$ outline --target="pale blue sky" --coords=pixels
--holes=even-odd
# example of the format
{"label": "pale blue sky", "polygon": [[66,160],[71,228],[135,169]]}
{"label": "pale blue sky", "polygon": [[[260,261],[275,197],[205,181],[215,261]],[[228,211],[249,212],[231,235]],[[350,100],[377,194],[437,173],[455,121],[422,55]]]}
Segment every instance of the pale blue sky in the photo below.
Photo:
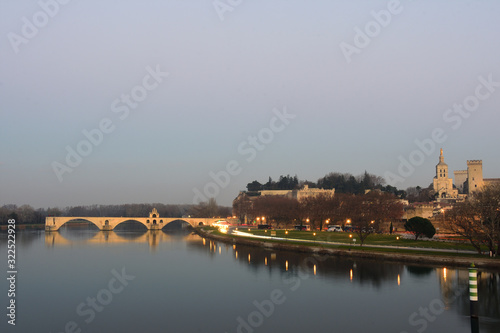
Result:
{"label": "pale blue sky", "polygon": [[[73,1],[53,7],[56,0],[28,1],[4,0],[0,2],[0,127],[0,204],[30,204],[36,207],[146,202],[193,203],[194,189],[216,191],[218,203],[228,205],[248,182],[288,174],[314,181],[332,171],[356,173],[366,171],[383,176],[390,172],[397,176],[401,158],[418,157],[416,141],[430,138],[433,130],[441,127],[447,137],[415,170],[392,184],[400,188],[430,185],[441,146],[450,170],[466,169],[466,159],[483,159],[484,177],[500,177],[499,130],[500,86],[485,87],[479,78],[500,83],[500,1],[401,1],[399,6],[391,7],[396,1],[268,0],[243,1],[224,13],[218,13],[211,0],[197,1]],[[57,177],[52,163],[66,164],[67,146],[75,149],[85,137],[81,131],[94,129],[107,117],[115,128],[70,172]],[[122,120],[111,106],[115,100],[141,86],[149,70],[157,68],[169,74]],[[355,45],[356,29],[372,28],[369,45],[360,45],[348,62],[340,45]],[[265,137],[276,110],[284,110],[295,117],[270,139]],[[209,174],[225,170],[228,161],[236,161],[239,167],[223,186],[216,185]],[[468,117],[446,112],[452,105],[480,101]],[[248,137],[260,134],[269,142],[251,159]],[[387,24],[376,23],[372,12],[388,11],[388,6],[395,10]],[[26,22],[38,23],[38,32],[29,31]],[[52,4],[46,6],[53,17],[44,13],[40,3]],[[477,85],[483,99],[475,98]]]}

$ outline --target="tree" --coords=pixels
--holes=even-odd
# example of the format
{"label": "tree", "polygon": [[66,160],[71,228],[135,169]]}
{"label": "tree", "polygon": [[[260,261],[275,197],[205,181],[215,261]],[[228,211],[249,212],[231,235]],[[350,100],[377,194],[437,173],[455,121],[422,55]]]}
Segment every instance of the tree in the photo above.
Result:
{"label": "tree", "polygon": [[319,230],[322,230],[323,224],[326,220],[331,219],[333,215],[333,209],[335,205],[334,196],[327,194],[322,193],[317,195],[304,198],[300,202],[302,213],[306,215],[309,218],[311,227],[314,228],[319,228]]}
{"label": "tree", "polygon": [[263,190],[262,189],[262,184],[255,180],[255,181],[252,182],[247,184],[247,190],[252,192],[257,191]]}
{"label": "tree", "polygon": [[251,212],[252,204],[251,200],[250,199],[246,193],[242,192],[241,191],[239,196],[233,200],[233,215],[237,216],[241,224],[242,223],[247,223],[247,220]]}
{"label": "tree", "polygon": [[433,225],[430,220],[425,218],[416,216],[416,217],[411,218],[404,224],[405,230],[410,232],[414,234],[416,240],[422,235],[426,236],[427,238],[431,238],[435,235],[436,231],[435,227]]}
{"label": "tree", "polygon": [[491,185],[486,187],[481,191],[477,192],[474,196],[463,203],[457,204],[448,215],[448,227],[456,233],[468,239],[473,247],[481,254],[481,245],[486,245],[491,252],[495,255],[500,254],[500,185]]}
{"label": "tree", "polygon": [[403,205],[400,201],[394,194],[378,191],[371,191],[364,195],[353,196],[350,204],[347,205],[351,213],[351,224],[355,227],[355,231],[360,240],[362,246],[367,237],[378,229],[381,222],[394,220],[402,218],[403,213]]}
{"label": "tree", "polygon": [[25,204],[20,207],[19,207],[17,211],[18,213],[19,219],[18,223],[22,224],[35,223],[36,219],[35,218],[35,210],[29,205]]}
{"label": "tree", "polygon": [[254,200],[249,214],[252,218],[264,217],[266,220],[266,224],[278,226],[286,225],[297,218],[299,214],[298,207],[299,203],[296,199],[280,196],[261,196]]}
{"label": "tree", "polygon": [[486,243],[483,230],[482,230],[479,218],[471,201],[468,201],[456,204],[453,208],[447,215],[446,223],[449,229],[455,233],[467,239],[480,255],[482,253],[481,246]]}
{"label": "tree", "polygon": [[193,215],[196,217],[207,217],[212,218],[219,217],[221,216],[219,207],[216,202],[215,198],[210,198],[208,202],[202,202],[197,206],[193,207],[194,211]]}
{"label": "tree", "polygon": [[435,193],[433,188],[433,184],[431,184],[426,188],[422,189],[420,186],[412,187],[407,188],[406,192],[407,194],[407,198],[410,203],[417,202],[426,202],[433,201],[435,198]]}
{"label": "tree", "polygon": [[49,216],[62,216],[62,213],[60,209],[58,208],[48,208],[46,214]]}

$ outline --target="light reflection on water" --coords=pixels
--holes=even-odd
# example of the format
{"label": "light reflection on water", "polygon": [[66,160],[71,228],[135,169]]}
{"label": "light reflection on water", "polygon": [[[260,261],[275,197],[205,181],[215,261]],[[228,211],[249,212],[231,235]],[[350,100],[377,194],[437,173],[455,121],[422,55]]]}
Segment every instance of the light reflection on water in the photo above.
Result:
{"label": "light reflection on water", "polygon": [[[440,267],[412,266],[363,260],[348,260],[336,257],[315,256],[215,242],[189,233],[168,233],[161,231],[104,231],[68,228],[54,233],[32,232],[18,233],[17,252],[19,268],[17,301],[19,305],[16,332],[63,332],[68,322],[74,322],[82,332],[248,332],[322,332],[329,330],[344,332],[440,332],[445,331],[470,332],[467,270]],[[481,272],[479,279],[480,318],[481,332],[500,332],[500,275],[496,272]],[[95,313],[95,317],[89,324],[77,311],[78,306],[93,297],[97,299],[100,295],[113,295],[111,301]],[[114,273],[123,270],[135,278],[118,294],[106,294],[107,286]],[[2,259],[6,257],[6,238],[1,235],[0,242]],[[4,280],[1,290],[8,290]],[[3,321],[1,332],[8,326]]]}

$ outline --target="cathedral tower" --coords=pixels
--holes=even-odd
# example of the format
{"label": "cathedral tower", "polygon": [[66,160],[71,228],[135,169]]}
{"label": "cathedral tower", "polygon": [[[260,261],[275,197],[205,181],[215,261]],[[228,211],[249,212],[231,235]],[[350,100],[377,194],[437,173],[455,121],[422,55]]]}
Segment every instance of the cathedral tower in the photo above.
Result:
{"label": "cathedral tower", "polygon": [[434,190],[437,195],[437,200],[441,201],[444,199],[456,199],[458,195],[458,190],[453,188],[453,180],[448,177],[448,165],[444,161],[443,149],[441,149],[440,152],[439,162],[436,166],[436,175],[433,180],[433,186]]}

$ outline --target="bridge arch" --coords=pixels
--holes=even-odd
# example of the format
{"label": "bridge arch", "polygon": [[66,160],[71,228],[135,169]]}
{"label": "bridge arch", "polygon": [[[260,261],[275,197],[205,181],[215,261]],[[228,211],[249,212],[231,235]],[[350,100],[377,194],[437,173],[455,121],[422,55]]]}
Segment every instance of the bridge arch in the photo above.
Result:
{"label": "bridge arch", "polygon": [[184,229],[185,226],[189,226],[192,227],[192,223],[190,223],[187,221],[181,218],[177,218],[179,219],[173,219],[170,221],[166,223],[162,226],[162,230],[165,228],[173,228],[177,225]]}
{"label": "bridge arch", "polygon": [[[134,222],[133,223],[133,225],[141,225],[145,227],[147,229],[149,229],[147,224],[140,220],[141,219],[133,218],[123,218],[123,220],[117,221],[114,225],[112,229],[114,230],[115,228],[124,223]],[[106,223],[105,224],[106,226]]]}
{"label": "bridge arch", "polygon": [[79,221],[85,221],[90,223],[97,227],[99,229],[101,229],[101,227],[94,221],[90,218],[73,217],[69,217],[58,224],[58,229],[67,224],[68,223]]}

